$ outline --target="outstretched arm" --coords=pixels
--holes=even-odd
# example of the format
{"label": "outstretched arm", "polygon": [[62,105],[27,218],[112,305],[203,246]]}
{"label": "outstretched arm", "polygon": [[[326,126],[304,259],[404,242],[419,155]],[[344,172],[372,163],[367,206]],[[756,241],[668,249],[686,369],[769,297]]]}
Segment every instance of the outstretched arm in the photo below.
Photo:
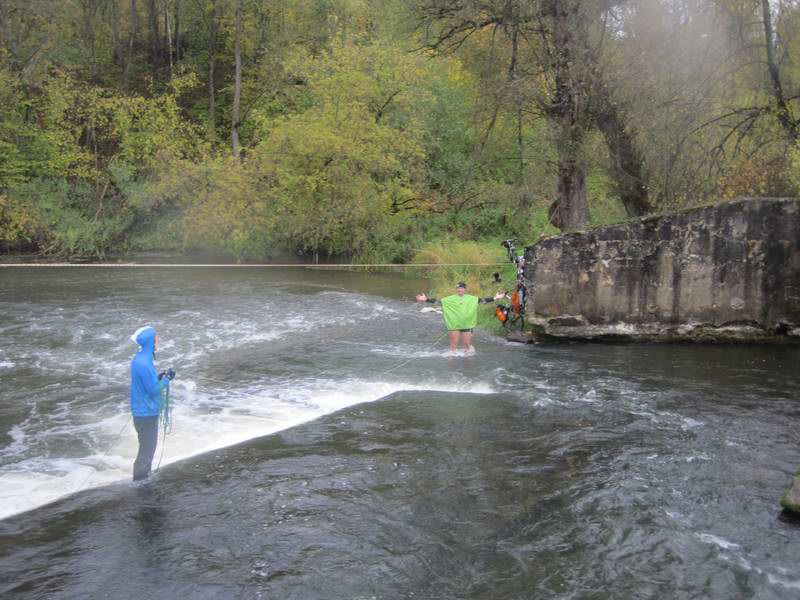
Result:
{"label": "outstretched arm", "polygon": [[491,297],[479,298],[479,303],[488,303],[496,301],[506,297],[506,293],[498,291],[495,295],[496,296]]}

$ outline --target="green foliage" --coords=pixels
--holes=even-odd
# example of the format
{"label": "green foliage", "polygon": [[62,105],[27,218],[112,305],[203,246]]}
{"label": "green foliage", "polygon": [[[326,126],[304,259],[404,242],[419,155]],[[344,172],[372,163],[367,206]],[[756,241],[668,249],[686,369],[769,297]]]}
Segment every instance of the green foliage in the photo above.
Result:
{"label": "green foliage", "polygon": [[408,253],[396,234],[405,228],[408,218],[401,214],[417,194],[416,183],[425,153],[419,142],[421,126],[418,117],[418,108],[427,98],[417,85],[425,71],[419,57],[400,54],[396,48],[377,46],[362,47],[349,43],[337,45],[320,57],[301,52],[293,58],[292,71],[308,82],[313,107],[301,113],[283,117],[272,122],[262,142],[254,148],[249,160],[257,169],[259,194],[269,199],[277,214],[281,243],[302,253],[380,258],[387,260],[403,259]]}
{"label": "green foliage", "polygon": [[605,171],[600,169],[593,169],[587,176],[587,188],[588,194],[591,199],[591,216],[590,225],[595,226],[621,222],[627,219],[625,210],[618,198],[614,193],[614,183]]}
{"label": "green foliage", "polygon": [[228,157],[209,157],[201,162],[186,160],[174,162],[160,172],[159,177],[141,191],[140,201],[144,203],[161,202],[176,213],[160,216],[158,223],[143,223],[145,231],[135,247],[145,250],[148,243],[166,243],[178,250],[200,249],[230,255],[236,258],[264,258],[274,244],[272,240],[275,218],[267,199],[260,195],[254,184],[257,174]]}
{"label": "green foliage", "polygon": [[[240,259],[263,259],[282,249],[313,257],[335,255],[361,262],[435,261],[504,262],[499,240],[514,236],[526,244],[559,232],[549,223],[548,210],[557,194],[557,132],[547,114],[553,82],[531,62],[531,53],[547,54],[534,38],[517,47],[517,72],[510,73],[512,28],[476,31],[453,53],[418,51],[424,41],[409,26],[420,21],[419,2],[352,0],[243,1],[242,44],[241,161],[229,159],[234,85],[234,3],[218,0],[148,3],[7,0],[0,9],[0,243],[4,249],[92,257],[130,251],[212,251]],[[762,30],[743,30],[736,66],[729,64],[717,13],[702,2],[673,7],[658,0],[643,0],[617,16],[610,35],[596,39],[598,60],[626,131],[642,150],[652,202],[660,209],[741,195],[794,193],[800,186],[798,150],[789,154],[763,70]],[[582,158],[593,226],[624,219],[607,142],[596,130],[587,132]],[[775,16],[781,75],[789,87],[799,80],[796,27],[800,11],[789,5]],[[756,4],[719,2],[726,27],[750,21]],[[487,274],[467,271],[439,271],[448,288],[458,278],[478,285]],[[529,10],[533,4],[491,2],[491,6]],[[448,4],[472,15],[477,4],[461,1]],[[709,57],[702,65],[688,59],[695,53]],[[790,90],[790,110],[796,110],[796,92]],[[160,17],[151,21],[150,7],[158,6]],[[715,72],[731,74],[718,82]]]}
{"label": "green foliage", "polygon": [[400,132],[380,124],[360,105],[342,105],[333,110],[315,109],[286,120],[272,131],[271,136],[255,150],[253,160],[258,162],[265,195],[274,201],[279,211],[284,242],[301,251],[356,255],[368,249],[374,231],[391,215],[392,205],[413,195],[409,168],[419,159],[420,151],[414,142]]}
{"label": "green foliage", "polygon": [[[189,79],[177,80],[171,92],[151,98],[108,94],[102,90],[76,81],[65,73],[55,73],[35,97],[3,109],[7,117],[0,128],[0,147],[9,148],[0,162],[0,189],[6,192],[6,215],[0,229],[0,239],[7,247],[36,246],[41,252],[65,255],[100,257],[129,248],[128,238],[137,224],[164,210],[166,203],[143,192],[147,178],[167,164],[188,157],[195,157],[202,148],[195,128],[181,118],[174,93],[193,82]],[[19,99],[24,97],[22,86],[6,89],[5,93]]]}
{"label": "green foliage", "polygon": [[5,244],[10,245],[22,245],[35,243],[43,253],[73,256],[87,256],[101,258],[119,245],[132,221],[132,215],[129,211],[112,209],[104,210],[104,206],[96,203],[94,189],[85,183],[72,185],[63,179],[33,179],[15,188],[6,203],[9,224],[4,229]]}

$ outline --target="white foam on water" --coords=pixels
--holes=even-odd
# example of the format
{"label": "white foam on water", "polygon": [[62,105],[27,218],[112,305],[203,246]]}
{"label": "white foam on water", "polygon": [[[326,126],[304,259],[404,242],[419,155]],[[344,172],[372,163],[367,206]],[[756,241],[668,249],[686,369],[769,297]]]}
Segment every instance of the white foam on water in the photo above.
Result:
{"label": "white foam on water", "polygon": [[[377,400],[396,392],[413,390],[489,394],[495,391],[490,384],[465,381],[449,384],[433,382],[396,382],[350,379],[294,382],[291,389],[243,390],[229,391],[218,397],[198,394],[196,383],[183,380],[173,393],[173,408],[172,432],[165,437],[159,432],[159,443],[153,462],[154,469],[160,461],[162,466],[203,453],[290,428],[355,404]],[[134,428],[127,412],[95,423],[53,427],[37,434],[44,437],[56,433],[89,436],[99,439],[98,450],[90,456],[75,458],[31,458],[5,467],[0,475],[0,518],[35,508],[77,491],[129,479],[138,446]],[[25,433],[20,429],[16,434],[20,444],[24,443]]]}
{"label": "white foam on water", "polygon": [[71,343],[74,345],[78,344],[82,341],[85,331],[81,328],[77,328],[72,331]]}
{"label": "white foam on water", "polygon": [[800,590],[800,579],[788,579],[784,577],[771,574],[767,573],[767,578],[770,583],[774,585],[779,585],[786,588],[792,589],[796,589]]}
{"label": "white foam on water", "polygon": [[470,357],[475,355],[477,351],[473,345],[467,352],[461,348],[453,351],[437,349],[431,344],[428,349],[419,350],[417,345],[406,344],[398,345],[380,348],[372,348],[370,352],[376,354],[392,356],[403,358],[437,358]]}
{"label": "white foam on water", "polygon": [[709,461],[710,459],[708,455],[704,452],[692,455],[685,458],[685,461],[690,463],[697,460],[702,461]]}
{"label": "white foam on water", "polygon": [[650,412],[643,410],[629,410],[628,412],[629,414],[639,416],[648,419],[654,423],[659,423],[660,419],[654,414]]}
{"label": "white foam on water", "polygon": [[275,340],[280,338],[284,335],[276,331],[268,331],[266,332],[262,332],[254,333],[246,335],[241,338],[240,343],[250,343]]}
{"label": "white foam on water", "polygon": [[409,344],[380,348],[372,348],[369,352],[376,354],[392,356],[403,358],[426,358],[443,357],[442,351],[433,349],[427,350],[418,350],[418,346],[414,346]]}
{"label": "white foam on water", "polygon": [[[770,584],[774,586],[780,586],[789,589],[796,589],[800,590],[800,578],[791,578],[791,572],[785,568],[780,566],[774,566],[776,573],[769,572],[762,568],[753,565],[751,561],[743,555],[742,549],[738,544],[734,544],[721,540],[728,546],[720,546],[724,549],[732,552],[732,556],[721,555],[720,559],[724,561],[738,566],[746,571],[751,571],[765,577]],[[705,536],[712,538],[711,542],[720,545],[718,542],[721,539],[708,534],[700,534],[701,539]]]}
{"label": "white foam on water", "polygon": [[547,397],[540,397],[532,402],[534,407],[541,408],[547,407],[556,404],[560,404],[559,402],[551,398]]}
{"label": "white foam on water", "polygon": [[731,563],[736,565],[747,571],[754,571],[763,575],[763,571],[759,569],[753,569],[752,563],[744,557],[739,555],[734,555],[730,556],[722,554],[719,558],[725,562]]}
{"label": "white foam on water", "polygon": [[654,413],[649,411],[644,405],[637,404],[633,410],[627,410],[629,414],[640,416],[648,419],[655,424],[666,424],[671,427],[677,425],[684,431],[705,426],[703,422],[668,411],[658,411]]}
{"label": "white foam on water", "polygon": [[0,480],[0,518],[4,518],[48,503],[81,489],[81,485],[91,477],[85,488],[95,487],[113,482],[119,479],[120,469],[107,468],[112,462],[107,456],[102,469],[97,469],[91,461],[99,462],[100,456],[77,459],[30,459],[6,468]]}
{"label": "white foam on water", "polygon": [[13,455],[23,453],[27,448],[25,441],[26,435],[23,429],[20,425],[15,425],[9,430],[8,434],[12,440],[11,444],[3,448],[3,453]]}
{"label": "white foam on water", "polygon": [[695,533],[696,537],[702,541],[716,546],[727,551],[737,551],[742,549],[740,545],[715,535],[707,533]]}
{"label": "white foam on water", "polygon": [[672,510],[665,509],[664,512],[669,518],[679,522],[686,525],[690,524],[690,520],[685,517],[682,513]]}
{"label": "white foam on water", "polygon": [[3,368],[14,368],[16,364],[10,361],[0,361],[0,369]]}
{"label": "white foam on water", "polygon": [[471,346],[469,350],[465,350],[461,348],[454,351],[449,350],[442,352],[438,353],[438,356],[442,356],[451,358],[458,357],[469,357],[474,356],[477,352],[474,346]]}
{"label": "white foam on water", "polygon": [[681,425],[682,429],[686,430],[694,428],[702,427],[705,425],[704,422],[687,417],[683,417]]}
{"label": "white foam on water", "polygon": [[400,316],[400,311],[393,307],[380,302],[366,301],[352,297],[352,303],[357,307],[368,312],[372,315],[379,314],[384,319],[391,316],[396,315]]}

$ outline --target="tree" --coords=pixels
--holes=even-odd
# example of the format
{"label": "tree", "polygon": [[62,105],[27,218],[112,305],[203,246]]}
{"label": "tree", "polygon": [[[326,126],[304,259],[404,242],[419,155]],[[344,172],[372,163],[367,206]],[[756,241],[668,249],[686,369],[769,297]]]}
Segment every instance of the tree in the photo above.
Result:
{"label": "tree", "polygon": [[210,13],[208,17],[208,124],[209,134],[213,141],[216,136],[216,63],[219,27],[219,16],[217,0],[211,0]]}
{"label": "tree", "polygon": [[128,43],[128,54],[124,72],[124,78],[126,85],[129,81],[132,67],[134,60],[134,52],[136,39],[138,32],[138,23],[137,0],[131,0],[130,7],[129,32]]}
{"label": "tree", "polygon": [[234,158],[238,161],[240,158],[240,142],[239,138],[241,94],[242,78],[242,0],[237,0],[235,12],[235,52],[234,50],[235,63],[234,98],[233,102],[231,132],[232,130],[232,149]]}
{"label": "tree", "polygon": [[[756,89],[755,104],[750,97],[747,104],[741,102],[741,98],[736,98],[736,105],[714,119],[713,123],[722,122],[728,125],[730,133],[727,137],[736,136],[739,140],[760,132],[756,127],[757,122],[766,118],[775,120],[780,128],[787,146],[795,146],[800,136],[800,121],[795,115],[796,110],[793,106],[800,98],[800,92],[787,90],[798,87],[791,77],[792,51],[791,36],[788,31],[785,39],[777,33],[781,28],[800,19],[800,6],[794,2],[780,2],[773,8],[768,0],[717,0],[725,20],[730,38],[736,50],[734,68],[745,77],[749,78],[750,87]],[[771,135],[767,143],[775,141]]]}
{"label": "tree", "polygon": [[[639,178],[640,165],[630,137],[626,135],[620,112],[612,110],[608,98],[597,93],[603,90],[601,62],[605,25],[602,15],[620,1],[552,0],[493,0],[485,3],[472,0],[421,0],[419,4],[420,24],[425,33],[426,47],[438,51],[455,51],[483,32],[491,32],[492,48],[501,39],[511,49],[508,53],[510,80],[513,86],[525,78],[530,86],[539,88],[535,95],[538,111],[548,119],[554,130],[558,156],[557,179],[557,197],[550,210],[553,224],[563,229],[576,229],[586,224],[589,217],[585,183],[586,173],[583,152],[587,134],[595,124],[601,125],[617,158],[618,174],[625,173],[628,177]],[[640,214],[646,206],[646,188],[625,182],[627,209],[634,214]]]}
{"label": "tree", "polygon": [[776,43],[772,20],[771,8],[768,0],[760,0],[763,27],[766,61],[771,87],[771,92],[774,104],[773,111],[790,143],[795,143],[798,139],[798,122],[792,114],[787,97],[785,93],[782,79],[779,71],[779,67],[776,57]]}

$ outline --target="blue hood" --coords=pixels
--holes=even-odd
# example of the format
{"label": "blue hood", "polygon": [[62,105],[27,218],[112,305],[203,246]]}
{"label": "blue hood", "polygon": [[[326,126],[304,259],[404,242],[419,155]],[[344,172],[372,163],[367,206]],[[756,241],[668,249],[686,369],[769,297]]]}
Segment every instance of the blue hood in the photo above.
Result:
{"label": "blue hood", "polygon": [[154,328],[150,326],[139,328],[130,338],[140,346],[140,350],[134,356],[131,362],[131,409],[134,417],[154,416],[158,415],[160,403],[160,383],[153,362],[156,332]]}
{"label": "blue hood", "polygon": [[150,326],[145,326],[136,331],[131,337],[132,340],[140,346],[140,352],[145,352],[153,355],[155,349],[154,347],[155,343],[156,332],[154,328]]}

